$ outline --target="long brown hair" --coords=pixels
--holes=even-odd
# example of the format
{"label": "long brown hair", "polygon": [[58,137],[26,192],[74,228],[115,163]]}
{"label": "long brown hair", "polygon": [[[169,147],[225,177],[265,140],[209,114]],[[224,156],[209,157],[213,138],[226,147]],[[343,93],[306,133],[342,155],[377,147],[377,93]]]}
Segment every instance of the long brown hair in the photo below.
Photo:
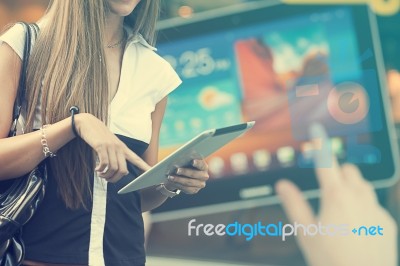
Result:
{"label": "long brown hair", "polygon": [[[69,108],[73,105],[79,106],[81,112],[91,113],[107,124],[108,119],[109,91],[108,87],[107,70],[104,53],[104,37],[105,21],[108,10],[108,0],[54,0],[50,3],[46,16],[45,24],[42,28],[31,55],[29,63],[27,82],[27,115],[26,132],[32,131],[35,115],[35,109],[38,103],[41,103],[41,115],[43,124],[51,124],[66,118],[70,115]],[[81,207],[86,207],[91,195],[91,180],[93,176],[95,164],[95,156],[93,150],[82,140],[77,138],[57,151],[57,157],[50,159],[50,167],[52,176],[57,182],[59,194],[68,208],[75,209]],[[125,18],[125,25],[131,27],[135,33],[141,33],[149,43],[154,44],[155,26],[159,12],[159,0],[142,0],[131,14]]]}

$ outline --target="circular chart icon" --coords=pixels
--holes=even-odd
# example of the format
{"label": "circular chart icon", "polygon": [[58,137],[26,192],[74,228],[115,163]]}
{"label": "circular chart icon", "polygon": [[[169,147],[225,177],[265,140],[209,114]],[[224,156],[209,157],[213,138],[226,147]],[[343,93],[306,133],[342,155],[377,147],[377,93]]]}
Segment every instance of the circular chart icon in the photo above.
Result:
{"label": "circular chart icon", "polygon": [[330,115],[338,122],[346,125],[359,123],[361,121],[367,116],[370,107],[368,94],[364,88],[360,84],[352,82],[343,82],[334,87],[331,91],[328,96],[327,104]]}

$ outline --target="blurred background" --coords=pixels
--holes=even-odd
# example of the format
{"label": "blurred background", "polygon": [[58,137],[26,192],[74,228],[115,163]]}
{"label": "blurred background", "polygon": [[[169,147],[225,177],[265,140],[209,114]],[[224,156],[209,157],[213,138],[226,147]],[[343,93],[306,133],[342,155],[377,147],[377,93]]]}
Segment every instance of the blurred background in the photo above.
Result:
{"label": "blurred background", "polygon": [[[263,187],[257,192],[249,191],[258,194],[261,200],[256,204],[242,204],[241,207],[209,211],[208,206],[217,203],[229,202],[230,188],[214,193],[212,186],[209,190],[187,202],[176,202],[176,206],[183,206],[186,210],[185,215],[170,204],[146,218],[148,229],[147,251],[149,256],[149,265],[280,265],[297,266],[306,265],[293,237],[284,242],[271,238],[256,238],[251,241],[246,241],[242,238],[222,237],[201,237],[192,238],[187,235],[187,222],[194,218],[200,223],[227,224],[237,220],[243,223],[253,223],[257,221],[278,222],[287,220],[279,204],[275,201],[263,200],[263,196],[268,196],[270,187]],[[173,105],[192,95],[198,83],[204,81],[196,79],[178,65],[176,57],[190,47],[197,47],[198,51],[204,51],[199,43],[212,42],[222,36],[229,40],[231,31],[224,32],[223,26],[216,36],[203,37],[196,35],[196,31],[189,34],[192,41],[185,42],[183,35],[188,33],[184,26],[199,21],[205,21],[260,5],[264,8],[280,1],[268,0],[162,0],[162,11],[159,24],[161,31],[159,53],[172,63],[183,78],[185,86],[193,90],[187,95],[178,93],[171,96],[162,133],[160,159],[196,133],[185,129],[188,125],[178,121],[185,121],[184,113],[176,114]],[[210,160],[213,182],[228,178],[244,178],[267,172],[279,164],[280,167],[290,167],[291,158],[296,155],[292,149],[296,144],[274,150],[271,143],[264,143],[269,147],[269,151],[252,148],[248,142],[246,146],[253,155],[254,162],[251,166],[243,164],[243,160],[248,154],[238,152],[232,147]],[[383,90],[389,90],[391,109],[396,128],[400,129],[400,15],[397,9],[389,14],[376,16],[384,66],[381,70],[387,85]],[[21,20],[29,22],[37,21],[45,11],[49,0],[0,0],[0,29],[4,29],[9,24]],[[399,223],[400,219],[400,184],[377,190],[381,204],[387,208]],[[215,98],[231,103],[223,113],[218,113],[228,124],[243,120],[241,110],[234,109],[240,106],[235,97]],[[191,121],[191,128],[202,129],[221,124],[220,120],[211,117],[207,122],[200,119]],[[199,105],[199,110],[189,101],[198,116],[207,116],[211,112],[220,112],[213,109],[212,100]],[[248,38],[241,42],[236,42],[237,61],[246,54],[246,48],[251,44],[252,40]],[[274,126],[258,129],[274,132],[286,119],[282,116],[272,120]],[[206,100],[215,97],[213,87],[203,91],[205,84],[198,93]],[[245,112],[249,118],[258,107],[241,105]],[[213,86],[219,82],[226,87],[235,86],[229,83],[238,77],[225,79],[219,79]],[[241,84],[245,87],[246,63],[240,64],[242,76]],[[269,53],[258,39],[254,41],[259,47],[259,53]],[[227,62],[214,58],[213,64],[217,64],[222,69]],[[337,138],[338,157],[344,144]],[[262,106],[273,107],[273,103],[262,102]],[[274,84],[285,91],[278,79]],[[311,200],[314,207],[318,208],[318,200]],[[260,142],[255,135],[251,143]],[[286,99],[276,98],[275,103]],[[269,41],[268,36],[264,36],[264,42]],[[259,97],[256,90],[252,97]],[[200,29],[203,35],[208,29]],[[221,43],[220,52],[225,49]],[[236,145],[243,148],[243,142]],[[274,141],[272,132],[269,139]],[[174,124],[173,130],[167,127]],[[173,30],[182,28],[182,32]],[[196,207],[192,213],[190,207]],[[211,27],[206,22],[204,27]],[[232,164],[228,168],[227,161]],[[281,136],[281,131],[275,134]],[[264,72],[259,75],[268,75]],[[239,20],[236,25],[241,25]],[[186,108],[178,105],[178,108]]]}

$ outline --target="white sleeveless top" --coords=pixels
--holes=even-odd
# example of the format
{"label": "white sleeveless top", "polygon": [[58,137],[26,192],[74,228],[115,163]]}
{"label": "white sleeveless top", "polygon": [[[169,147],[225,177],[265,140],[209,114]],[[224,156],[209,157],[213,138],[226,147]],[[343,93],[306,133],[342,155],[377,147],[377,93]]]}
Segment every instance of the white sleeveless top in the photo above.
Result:
{"label": "white sleeveless top", "polygon": [[[128,29],[128,42],[123,57],[119,85],[118,89],[110,105],[109,116],[110,114],[109,125],[110,129],[113,133],[136,139],[146,143],[150,142],[152,130],[152,125],[151,114],[155,109],[155,105],[177,87],[181,84],[181,80],[169,63],[157,54],[155,48],[148,44],[140,34],[134,35]],[[25,38],[24,27],[20,24],[16,24],[0,37],[0,45],[4,42],[8,44],[22,60]],[[36,109],[34,128],[38,128],[42,125],[40,113],[40,102]],[[20,121],[23,125],[26,114],[22,112]]]}

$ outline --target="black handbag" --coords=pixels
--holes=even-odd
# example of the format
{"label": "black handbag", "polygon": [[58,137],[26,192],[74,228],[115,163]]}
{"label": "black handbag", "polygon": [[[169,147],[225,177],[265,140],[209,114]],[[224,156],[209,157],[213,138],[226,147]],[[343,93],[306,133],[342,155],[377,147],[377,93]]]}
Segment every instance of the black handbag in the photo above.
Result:
{"label": "black handbag", "polygon": [[[47,179],[47,170],[45,161],[43,161],[33,170],[24,176],[14,179],[0,182],[1,189],[0,194],[0,266],[16,266],[21,264],[24,258],[24,246],[21,231],[23,225],[29,221],[40,204],[44,196]],[[21,23],[25,29],[25,39],[24,54],[16,100],[15,99],[13,114],[13,123],[10,132],[9,137],[16,135],[17,121],[20,115],[25,96],[26,86],[26,74],[29,56],[32,44],[37,35],[38,27],[36,24],[31,24]]]}

